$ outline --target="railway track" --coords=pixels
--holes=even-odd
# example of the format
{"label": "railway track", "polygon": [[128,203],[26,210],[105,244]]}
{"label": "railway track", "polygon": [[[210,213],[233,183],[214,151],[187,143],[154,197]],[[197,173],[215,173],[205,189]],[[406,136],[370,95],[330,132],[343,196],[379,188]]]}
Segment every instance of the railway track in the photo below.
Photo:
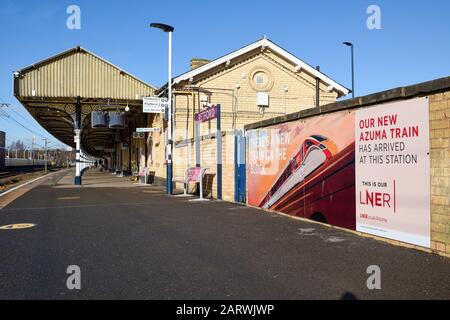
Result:
{"label": "railway track", "polygon": [[[43,166],[26,166],[22,167],[6,167],[4,170],[0,171],[0,180],[11,178],[24,174],[36,172],[45,170]],[[49,171],[51,170],[49,167]]]}

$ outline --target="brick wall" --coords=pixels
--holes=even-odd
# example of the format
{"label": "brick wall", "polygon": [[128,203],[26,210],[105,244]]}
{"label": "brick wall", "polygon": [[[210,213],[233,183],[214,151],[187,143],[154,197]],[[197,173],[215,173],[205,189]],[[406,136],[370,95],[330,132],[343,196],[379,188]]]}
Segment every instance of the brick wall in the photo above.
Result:
{"label": "brick wall", "polygon": [[389,243],[433,252],[450,257],[450,77],[448,77],[406,87],[397,88],[365,96],[333,103],[318,108],[305,110],[287,115],[264,120],[246,125],[244,130],[248,130],[267,127],[285,122],[304,119],[323,114],[372,106],[392,101],[405,100],[427,96],[429,97],[430,154],[430,176],[431,192],[430,196],[431,226],[431,250],[393,240],[367,235]]}
{"label": "brick wall", "polygon": [[429,96],[430,106],[430,136],[431,170],[431,231],[432,249],[442,253],[450,254],[450,90],[446,91],[447,92],[434,94]]}
{"label": "brick wall", "polygon": [[[208,97],[209,102],[213,104],[221,104],[222,120],[222,130],[242,129],[244,125],[257,121],[271,118],[314,107],[315,103],[316,87],[315,79],[303,71],[295,72],[295,65],[290,64],[280,57],[270,52],[264,52],[245,57],[230,67],[219,71],[192,83],[183,82],[175,86],[174,96],[175,106],[175,126],[177,130],[174,137],[178,140],[192,138],[194,125],[193,114],[203,107],[203,101]],[[321,82],[320,87],[320,104],[324,105],[336,101],[337,92],[327,92],[327,87]],[[263,89],[259,89],[254,85],[252,76],[258,71],[262,71],[268,75],[268,85]],[[257,92],[269,92],[269,106],[265,108],[258,108],[256,99]],[[216,126],[215,120],[201,125],[201,134],[210,134],[215,130]],[[200,89],[186,90],[189,85]]]}
{"label": "brick wall", "polygon": [[[217,144],[216,139],[204,136],[200,143],[201,158],[200,163],[201,167],[207,168],[203,185],[204,196],[207,197],[217,198],[217,157],[216,148]],[[234,139],[234,135],[231,133],[224,132],[222,139],[222,199],[228,201],[234,201]],[[195,142],[188,140],[177,144],[174,149],[174,177],[182,178],[187,168],[196,166],[195,151]],[[182,183],[176,183],[174,187],[180,191],[184,188]],[[194,193],[195,185],[191,183],[189,191]]]}
{"label": "brick wall", "polygon": [[[205,97],[208,97],[208,102],[214,104],[221,104],[222,128],[224,132],[243,129],[245,125],[260,120],[268,119],[300,110],[311,108],[315,105],[316,85],[316,79],[304,71],[295,71],[296,66],[273,53],[269,51],[262,52],[258,51],[243,56],[227,68],[221,68],[192,82],[184,81],[174,86],[174,139],[175,143],[192,139],[194,135],[194,113],[202,109]],[[234,136],[226,133],[223,138],[223,199],[234,201]],[[205,139],[201,143],[201,151],[202,159],[201,166],[208,167],[205,194],[213,197],[217,197],[216,174],[216,140]],[[193,140],[187,144],[178,144],[174,149],[174,176],[182,177],[186,168],[190,166],[195,166],[195,152]],[[256,89],[252,83],[252,76],[257,70],[262,70],[268,74],[270,85],[263,90]],[[325,84],[320,83],[320,105],[336,101],[337,95],[336,91],[328,92]],[[215,134],[217,124],[215,119],[201,124],[200,136]],[[256,96],[259,91],[269,92],[269,107],[262,109],[257,107]],[[155,171],[157,180],[164,181],[166,175],[164,161],[156,161],[151,168]],[[164,153],[164,148],[154,148],[155,153],[159,159]],[[184,186],[178,182],[175,187],[179,189]]]}

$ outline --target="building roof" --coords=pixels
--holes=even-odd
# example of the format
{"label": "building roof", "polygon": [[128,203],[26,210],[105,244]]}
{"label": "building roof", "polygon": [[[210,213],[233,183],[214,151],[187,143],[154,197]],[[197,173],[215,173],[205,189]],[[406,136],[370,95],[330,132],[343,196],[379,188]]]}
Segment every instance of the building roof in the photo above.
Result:
{"label": "building roof", "polygon": [[83,123],[82,138],[82,147],[91,154],[95,154],[95,147],[100,146],[108,147],[114,142],[116,131],[109,129],[91,128],[89,113],[95,110],[111,111],[122,110],[127,106],[131,109],[126,116],[138,116],[142,111],[142,97],[154,95],[154,87],[135,77],[102,58],[85,49],[78,46],[38,62],[14,72],[14,96],[39,123],[47,131],[61,141],[69,145],[74,146],[73,134],[73,119],[78,96],[82,107],[82,113],[85,118]]}
{"label": "building roof", "polygon": [[38,68],[42,66],[56,61],[61,59],[66,56],[81,52],[86,53],[106,63],[110,66],[116,69],[121,73],[127,75],[136,80],[150,87],[155,90],[157,89],[153,85],[149,84],[137,77],[120,68],[104,58],[99,56],[92,52],[80,46],[74,47],[59,53],[42,60],[32,64],[17,71],[16,72],[23,74],[27,72]]}
{"label": "building roof", "polygon": [[268,39],[264,38],[255,42],[230,53],[214,60],[202,66],[173,78],[173,83],[176,84],[182,81],[187,80],[209,70],[226,62],[258,48],[268,48],[300,68],[313,76],[318,78],[327,85],[333,87],[338,92],[340,96],[344,96],[350,93],[350,90],[332,79],[322,72],[319,71]]}

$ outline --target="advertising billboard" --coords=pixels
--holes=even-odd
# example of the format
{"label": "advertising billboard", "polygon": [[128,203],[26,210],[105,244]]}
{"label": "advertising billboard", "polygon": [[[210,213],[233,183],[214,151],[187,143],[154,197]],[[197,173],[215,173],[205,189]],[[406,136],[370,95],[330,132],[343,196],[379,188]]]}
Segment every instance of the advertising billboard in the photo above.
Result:
{"label": "advertising billboard", "polygon": [[248,202],[252,205],[274,210],[293,215],[312,219],[355,230],[354,149],[354,113],[345,111],[324,116],[315,117],[307,120],[281,124],[271,128],[248,131]]}
{"label": "advertising billboard", "polygon": [[428,98],[420,98],[412,100],[390,103],[379,106],[357,110],[355,118],[356,140],[356,220],[357,230],[363,232],[418,245],[430,248],[430,172]]}
{"label": "advertising billboard", "polygon": [[359,231],[426,247],[430,247],[430,195],[428,101],[423,98],[390,103],[352,111],[343,111],[276,125],[271,127],[247,131],[248,143],[248,204]]}

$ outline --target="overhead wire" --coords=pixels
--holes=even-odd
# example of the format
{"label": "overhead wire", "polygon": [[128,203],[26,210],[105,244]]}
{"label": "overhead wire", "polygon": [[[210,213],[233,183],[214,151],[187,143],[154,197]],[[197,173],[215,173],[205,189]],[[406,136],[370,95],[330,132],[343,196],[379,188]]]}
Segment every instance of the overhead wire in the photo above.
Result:
{"label": "overhead wire", "polygon": [[[16,119],[9,113],[5,110],[7,109],[1,109],[0,107],[0,111],[7,117],[5,118],[11,120],[15,123],[31,133],[43,139],[47,139],[49,141],[53,141],[47,136],[45,136],[29,128],[20,122]],[[27,121],[26,119],[11,107],[7,110],[10,110],[14,112],[16,114],[20,116],[23,120]],[[12,106],[9,104],[8,104],[0,97],[0,100],[4,102],[2,103],[8,106]],[[28,123],[30,124],[29,120]]]}

